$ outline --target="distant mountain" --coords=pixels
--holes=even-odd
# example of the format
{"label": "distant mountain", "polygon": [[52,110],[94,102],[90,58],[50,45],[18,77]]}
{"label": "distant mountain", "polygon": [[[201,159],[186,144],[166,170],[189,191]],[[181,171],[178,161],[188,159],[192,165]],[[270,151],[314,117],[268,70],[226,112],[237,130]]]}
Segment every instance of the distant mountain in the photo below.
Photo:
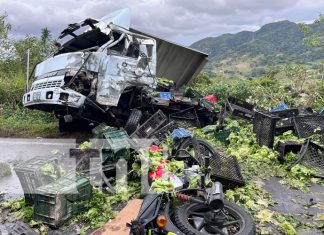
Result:
{"label": "distant mountain", "polygon": [[[209,54],[209,61],[204,70],[209,73],[230,76],[245,76],[256,77],[262,75],[267,67],[288,63],[308,63],[316,65],[316,61],[324,58],[323,52],[318,49],[311,49],[305,45],[303,40],[304,36],[296,23],[295,23],[286,20],[267,24],[260,29],[254,32],[244,31],[234,34],[226,34],[216,37],[209,37],[198,41],[189,46]],[[324,26],[313,24],[309,26],[315,31],[324,31]]]}

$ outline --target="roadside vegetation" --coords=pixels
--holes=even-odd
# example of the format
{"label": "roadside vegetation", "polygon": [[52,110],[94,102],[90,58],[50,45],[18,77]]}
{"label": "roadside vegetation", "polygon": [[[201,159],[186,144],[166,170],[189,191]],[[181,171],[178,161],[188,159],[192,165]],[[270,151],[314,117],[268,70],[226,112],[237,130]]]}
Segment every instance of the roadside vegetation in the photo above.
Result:
{"label": "roadside vegetation", "polygon": [[[315,215],[303,215],[308,221],[297,219],[294,215],[281,212],[273,208],[276,203],[264,186],[266,181],[272,177],[279,178],[280,184],[284,187],[296,190],[301,193],[308,192],[313,184],[324,185],[324,181],[312,177],[312,170],[298,164],[290,171],[286,170],[287,165],[298,157],[294,154],[290,154],[286,163],[282,166],[277,159],[278,153],[266,147],[260,147],[249,123],[228,120],[228,125],[239,127],[239,132],[230,134],[228,147],[217,141],[212,134],[206,134],[201,128],[194,131],[195,135],[206,139],[223,152],[237,157],[244,177],[247,182],[246,186],[226,191],[226,198],[235,202],[250,212],[257,223],[258,234],[284,234],[293,235],[304,229],[324,232],[324,204],[315,202],[310,204],[305,203],[304,207],[316,207],[323,211]],[[50,33],[47,28],[43,29],[40,37],[27,35],[24,39],[14,40],[10,39],[8,34],[12,27],[6,21],[6,16],[2,15],[0,19],[0,49],[3,50],[0,57],[0,136],[31,137],[56,137],[61,136],[58,131],[57,121],[53,114],[30,110],[23,108],[21,100],[24,90],[26,75],[26,50],[31,47],[31,68],[50,53],[53,43]],[[267,111],[283,103],[291,107],[310,107],[314,110],[319,110],[324,107],[324,79],[308,69],[303,64],[295,65],[287,64],[270,68],[260,77],[256,79],[228,79],[220,77],[211,77],[205,74],[200,74],[192,86],[204,94],[214,94],[222,105],[229,95],[244,100],[254,104],[259,108]],[[81,228],[82,233],[100,226],[106,221],[114,217],[115,213],[110,204],[120,203],[138,195],[135,189],[139,188],[137,184],[131,184],[127,193],[111,196],[95,191],[94,196],[87,206],[88,210],[74,219],[74,221],[84,221],[86,225]],[[46,227],[32,219],[32,207],[26,207],[22,199],[0,203],[1,216],[0,223],[4,222],[5,218],[14,221],[20,218],[41,233],[46,234]],[[311,34],[305,25],[304,31],[308,36],[307,43],[321,49],[323,45],[318,37]],[[283,140],[296,140],[295,136],[288,132],[276,138]]]}
{"label": "roadside vegetation", "polygon": [[57,126],[57,122],[54,115],[42,112],[34,111],[23,108],[22,103],[22,97],[24,93],[26,77],[27,57],[27,49],[30,49],[30,68],[31,68],[47,56],[53,48],[53,41],[50,31],[46,28],[41,29],[41,36],[39,37],[31,35],[27,35],[23,38],[14,41],[9,35],[12,27],[6,20],[7,15],[0,15],[0,102],[0,136],[5,137],[13,136],[14,137],[54,137],[58,135]]}

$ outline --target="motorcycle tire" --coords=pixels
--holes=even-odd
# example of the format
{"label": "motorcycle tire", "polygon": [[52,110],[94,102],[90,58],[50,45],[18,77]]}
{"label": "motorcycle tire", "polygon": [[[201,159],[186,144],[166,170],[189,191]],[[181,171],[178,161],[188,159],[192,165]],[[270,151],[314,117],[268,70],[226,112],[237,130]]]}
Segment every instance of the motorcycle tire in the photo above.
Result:
{"label": "motorcycle tire", "polygon": [[[200,150],[199,153],[200,155],[203,154],[203,151],[208,152],[210,156],[210,166],[213,167],[220,168],[221,164],[221,158],[219,152],[207,141],[197,138],[196,141],[198,145]],[[178,149],[186,149],[192,147],[193,147],[193,141],[191,138],[187,138],[181,143]],[[204,163],[201,158],[197,159],[196,156],[194,156],[202,166]]]}
{"label": "motorcycle tire", "polygon": [[[191,217],[190,211],[205,211],[203,210],[209,211],[208,206],[203,204],[197,203],[185,203],[174,211],[174,223],[184,234],[189,235],[201,235],[222,234],[220,233],[212,233],[205,231],[205,225],[201,228],[196,229],[193,221],[194,217],[189,218]],[[233,203],[228,201],[224,201],[224,208],[226,212],[236,220],[239,227],[237,231],[231,233],[227,231],[229,235],[254,235],[256,232],[255,225],[250,215],[240,207]],[[203,218],[206,213],[200,212]],[[204,223],[205,221],[201,222]]]}

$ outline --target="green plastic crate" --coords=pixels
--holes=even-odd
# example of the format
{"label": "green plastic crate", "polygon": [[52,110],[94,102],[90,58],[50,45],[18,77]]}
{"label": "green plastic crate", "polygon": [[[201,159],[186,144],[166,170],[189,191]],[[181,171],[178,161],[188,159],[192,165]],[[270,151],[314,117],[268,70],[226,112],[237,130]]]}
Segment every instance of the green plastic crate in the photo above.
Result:
{"label": "green plastic crate", "polygon": [[226,145],[228,145],[230,143],[228,139],[231,133],[236,132],[240,131],[239,130],[239,128],[233,127],[235,128],[226,129],[215,131],[215,138],[219,141],[225,144]]}
{"label": "green plastic crate", "polygon": [[186,89],[185,94],[185,96],[192,98],[203,98],[203,95],[196,90],[192,88],[188,87],[190,88]]}
{"label": "green plastic crate", "polygon": [[34,207],[34,219],[42,222],[56,228],[62,225],[66,221],[73,215],[78,214],[84,210],[84,203],[91,199],[92,193],[92,187],[90,183],[89,179],[85,178],[78,174],[73,173],[69,173],[58,180],[50,184],[45,185],[37,188],[36,193],[36,197]]}
{"label": "green plastic crate", "polygon": [[94,136],[94,138],[102,138],[104,133],[108,131],[114,131],[118,129],[115,127],[108,126],[104,123],[102,123],[100,124],[94,128],[93,127],[92,132]]}
{"label": "green plastic crate", "polygon": [[131,146],[131,140],[129,137],[129,136],[125,130],[117,130],[115,131],[111,131],[103,133],[104,139],[104,149],[110,150],[116,153],[121,150],[124,149],[129,149]]}
{"label": "green plastic crate", "polygon": [[212,103],[203,98],[202,97],[199,101],[201,105],[202,106],[210,110],[220,110],[221,108],[222,107],[218,104],[217,103],[215,104]]}
{"label": "green plastic crate", "polygon": [[102,151],[101,158],[102,166],[115,165],[118,160],[121,159],[128,159],[130,155],[130,153],[129,149],[122,149],[116,152],[110,151],[112,150],[107,150],[103,149]]}
{"label": "green plastic crate", "polygon": [[[35,197],[36,189],[41,186],[53,182],[60,177],[61,177],[61,173],[58,164],[58,158],[51,156],[38,156],[31,159],[22,162],[18,164],[13,168],[15,172],[18,177],[24,192],[25,200],[26,204],[33,205]],[[55,171],[56,175],[47,175],[42,172],[42,167],[46,166],[51,165]]]}

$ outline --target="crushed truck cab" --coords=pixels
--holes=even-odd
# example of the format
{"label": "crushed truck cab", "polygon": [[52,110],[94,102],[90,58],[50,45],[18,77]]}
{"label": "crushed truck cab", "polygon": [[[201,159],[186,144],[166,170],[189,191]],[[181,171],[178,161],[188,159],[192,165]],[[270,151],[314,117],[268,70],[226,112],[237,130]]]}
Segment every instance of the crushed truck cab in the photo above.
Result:
{"label": "crushed truck cab", "polygon": [[[132,110],[139,109],[148,116],[154,111],[154,102],[152,103],[150,96],[158,87],[162,77],[173,82],[173,89],[178,89],[184,85],[190,83],[203,67],[207,60],[208,55],[203,53],[162,39],[137,30],[130,27],[130,12],[127,8],[108,15],[99,20],[93,19],[86,19],[78,23],[71,24],[63,30],[58,38],[56,51],[44,61],[36,65],[27,82],[23,102],[25,107],[54,113],[59,119],[60,130],[69,123],[75,123],[80,120],[86,121],[86,124],[104,122],[109,125],[123,127],[129,118]],[[169,107],[173,111],[180,109],[176,108]]]}
{"label": "crushed truck cab", "polygon": [[[84,105],[86,100],[95,106],[98,105],[101,109],[105,109],[111,106],[117,106],[120,98],[125,89],[136,86],[139,87],[149,87],[154,88],[156,85],[155,77],[156,65],[156,44],[155,39],[128,31],[129,25],[129,10],[123,10],[107,16],[101,20],[87,19],[79,23],[69,25],[67,29],[63,30],[59,38],[61,40],[71,36],[71,39],[60,45],[58,49],[53,55],[37,65],[35,68],[33,80],[30,90],[24,94],[23,101],[24,106],[47,111],[56,111],[63,107],[80,108]],[[75,34],[82,28],[87,28],[80,35]],[[123,26],[114,24],[115,21]]]}

